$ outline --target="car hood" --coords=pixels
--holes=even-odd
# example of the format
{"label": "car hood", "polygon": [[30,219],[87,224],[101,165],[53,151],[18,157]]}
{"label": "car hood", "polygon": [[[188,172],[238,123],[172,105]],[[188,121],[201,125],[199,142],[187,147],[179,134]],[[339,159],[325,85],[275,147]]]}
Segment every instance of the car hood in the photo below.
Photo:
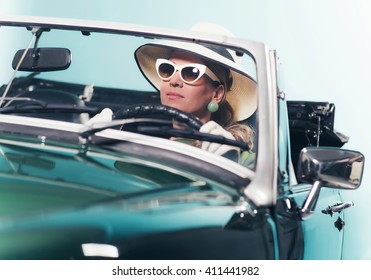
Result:
{"label": "car hood", "polygon": [[[122,254],[133,244],[140,244],[143,249],[143,241],[151,237],[163,241],[168,238],[193,232],[222,230],[232,217],[238,210],[237,204],[232,201],[230,196],[219,192],[203,190],[195,186],[194,190],[180,189],[126,199],[116,198],[105,199],[82,206],[70,206],[47,212],[41,211],[13,216],[1,216],[0,221],[0,259],[24,259],[85,258],[90,256],[84,249],[94,246],[107,247],[112,246]],[[115,257],[95,252],[93,257]]]}
{"label": "car hood", "polygon": [[110,146],[111,149],[93,148],[82,153],[79,146],[69,145],[36,144],[29,141],[22,141],[17,137],[3,137],[0,144],[0,184],[1,188],[0,203],[0,259],[23,259],[86,258],[82,245],[87,244],[96,244],[115,245],[120,251],[122,257],[122,244],[145,244],[142,239],[154,238],[167,239],[169,234],[174,237],[190,231],[205,231],[204,239],[210,230],[221,231],[241,206],[239,190],[227,185],[222,181],[211,180],[200,168],[183,168],[180,160],[176,158],[171,165],[164,156],[161,162],[151,161],[151,151],[143,157],[135,156],[134,151],[139,148],[129,149],[132,153],[118,152]]}

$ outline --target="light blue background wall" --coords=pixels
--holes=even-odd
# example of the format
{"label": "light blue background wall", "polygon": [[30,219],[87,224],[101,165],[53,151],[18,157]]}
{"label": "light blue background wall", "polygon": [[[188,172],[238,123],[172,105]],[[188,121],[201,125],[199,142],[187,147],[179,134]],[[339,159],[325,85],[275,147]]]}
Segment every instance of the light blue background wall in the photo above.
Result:
{"label": "light blue background wall", "polygon": [[[117,21],[187,29],[194,24],[201,21],[209,21],[218,23],[229,29],[238,36],[267,43],[270,48],[276,49],[284,63],[288,99],[320,101],[329,101],[336,104],[336,114],[335,127],[341,132],[350,136],[350,142],[344,147],[362,151],[370,161],[371,157],[371,135],[370,131],[371,111],[368,104],[371,100],[370,74],[371,58],[371,2],[367,0],[309,0],[305,1],[295,0],[190,0],[186,1],[168,0],[153,1],[147,0],[134,0],[130,1],[112,0],[97,1],[71,0],[55,1],[47,0],[0,0],[0,14],[52,16]],[[371,188],[370,168],[367,163],[362,186],[357,192],[345,192],[343,200],[353,200],[356,206],[346,210],[347,222],[345,229],[346,237],[355,241],[352,245],[345,248],[347,258],[371,258],[371,249],[370,235],[371,223],[368,205],[371,198]],[[352,228],[352,234],[346,230]]]}

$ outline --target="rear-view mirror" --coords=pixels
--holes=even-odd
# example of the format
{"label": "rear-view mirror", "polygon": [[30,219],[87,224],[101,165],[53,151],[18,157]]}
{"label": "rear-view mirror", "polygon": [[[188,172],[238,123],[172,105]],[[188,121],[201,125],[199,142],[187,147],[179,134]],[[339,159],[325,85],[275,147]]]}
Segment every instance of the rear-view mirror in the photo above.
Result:
{"label": "rear-view mirror", "polygon": [[[19,63],[18,71],[45,72],[48,71],[52,71],[65,70],[70,66],[72,57],[70,50],[65,48],[39,48],[35,49],[29,49],[25,55],[25,49],[18,50],[13,59],[12,65],[13,69],[16,69]],[[25,57],[22,59],[23,55]]]}

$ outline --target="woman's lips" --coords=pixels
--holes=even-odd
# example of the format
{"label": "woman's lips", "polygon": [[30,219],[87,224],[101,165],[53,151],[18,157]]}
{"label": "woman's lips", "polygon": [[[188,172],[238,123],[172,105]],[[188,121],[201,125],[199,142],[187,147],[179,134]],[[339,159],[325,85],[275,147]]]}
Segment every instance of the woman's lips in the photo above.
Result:
{"label": "woman's lips", "polygon": [[171,92],[172,93],[168,93],[165,95],[169,98],[167,99],[174,100],[184,98],[184,96],[181,96],[183,95],[177,93]]}

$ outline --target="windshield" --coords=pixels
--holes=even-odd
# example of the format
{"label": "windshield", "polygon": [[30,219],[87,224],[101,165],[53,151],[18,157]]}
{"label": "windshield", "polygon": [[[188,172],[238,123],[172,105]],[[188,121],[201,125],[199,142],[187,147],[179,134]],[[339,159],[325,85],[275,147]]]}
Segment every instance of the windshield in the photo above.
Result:
{"label": "windshield", "polygon": [[[207,42],[198,43],[172,38],[161,38],[160,32],[148,36],[127,32],[107,30],[103,33],[90,27],[63,30],[63,26],[41,26],[29,24],[28,26],[3,26],[0,30],[2,45],[0,87],[1,101],[0,115],[14,115],[76,123],[85,126],[82,138],[89,138],[107,127],[176,141],[185,145],[190,145],[227,158],[253,170],[255,165],[255,155],[257,150],[256,101],[256,85],[257,81],[255,60],[247,53]],[[128,125],[118,125],[109,121],[133,119]],[[203,126],[211,120],[217,124]],[[218,50],[227,50],[227,56]],[[247,129],[240,131],[241,124]],[[108,117],[104,116],[103,112],[108,112]]]}

